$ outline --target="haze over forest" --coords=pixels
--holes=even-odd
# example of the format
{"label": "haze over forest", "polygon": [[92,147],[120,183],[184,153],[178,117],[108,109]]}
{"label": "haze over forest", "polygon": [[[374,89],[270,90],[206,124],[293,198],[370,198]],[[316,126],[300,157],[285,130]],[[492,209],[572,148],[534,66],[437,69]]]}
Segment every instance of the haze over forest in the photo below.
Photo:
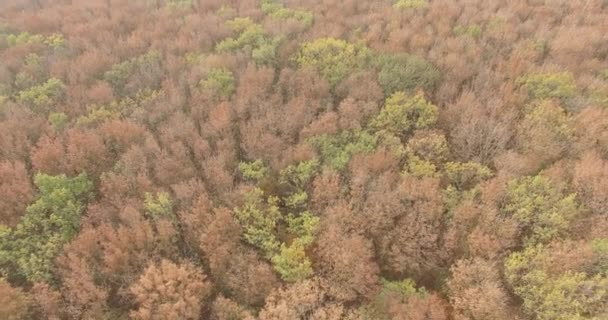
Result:
{"label": "haze over forest", "polygon": [[608,0],[0,0],[0,319],[214,320],[608,320]]}

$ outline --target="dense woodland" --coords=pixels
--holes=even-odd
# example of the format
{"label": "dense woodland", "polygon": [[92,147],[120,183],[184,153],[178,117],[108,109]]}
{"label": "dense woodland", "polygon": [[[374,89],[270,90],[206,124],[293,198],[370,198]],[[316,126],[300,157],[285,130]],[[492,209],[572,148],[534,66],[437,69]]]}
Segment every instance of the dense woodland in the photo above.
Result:
{"label": "dense woodland", "polygon": [[608,0],[1,0],[0,5],[0,319],[21,319],[402,320],[597,320],[608,319]]}

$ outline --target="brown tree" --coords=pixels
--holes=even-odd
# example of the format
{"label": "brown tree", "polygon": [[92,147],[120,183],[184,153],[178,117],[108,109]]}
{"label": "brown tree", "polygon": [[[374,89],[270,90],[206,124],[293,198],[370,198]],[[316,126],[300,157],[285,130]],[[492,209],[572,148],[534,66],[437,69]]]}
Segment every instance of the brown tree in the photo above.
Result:
{"label": "brown tree", "polygon": [[344,232],[341,225],[332,224],[325,227],[317,241],[318,245],[317,254],[319,273],[323,278],[327,280],[326,289],[328,295],[342,302],[349,302],[372,297],[377,291],[379,280],[379,269],[374,260],[372,243],[363,236],[356,234],[349,234]]}
{"label": "brown tree", "polygon": [[158,264],[151,264],[134,284],[129,288],[137,303],[137,309],[131,312],[130,316],[134,319],[199,319],[202,306],[210,292],[210,285],[203,273],[190,263],[176,264],[167,260],[163,260]]}
{"label": "brown tree", "polygon": [[19,288],[15,288],[11,286],[2,278],[0,278],[0,318],[8,320],[13,320],[26,319],[30,311],[31,298]]}
{"label": "brown tree", "polygon": [[9,226],[14,226],[25,212],[25,209],[33,199],[33,190],[24,164],[20,162],[4,161],[0,163],[0,175],[2,179],[0,182],[0,192],[3,196],[0,199],[0,223]]}
{"label": "brown tree", "polygon": [[448,287],[450,291],[450,300],[451,304],[454,309],[454,319],[518,319],[517,312],[512,308],[510,299],[507,291],[502,284],[497,266],[493,263],[482,259],[473,259],[471,260],[460,260],[451,268],[452,276],[448,283]]}

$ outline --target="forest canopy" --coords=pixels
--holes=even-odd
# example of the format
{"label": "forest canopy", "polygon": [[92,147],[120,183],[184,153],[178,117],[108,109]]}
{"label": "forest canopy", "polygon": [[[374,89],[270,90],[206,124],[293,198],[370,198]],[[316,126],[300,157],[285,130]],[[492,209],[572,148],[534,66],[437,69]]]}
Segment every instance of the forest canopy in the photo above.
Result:
{"label": "forest canopy", "polygon": [[608,320],[608,2],[547,0],[347,0],[0,0],[0,319],[284,320]]}

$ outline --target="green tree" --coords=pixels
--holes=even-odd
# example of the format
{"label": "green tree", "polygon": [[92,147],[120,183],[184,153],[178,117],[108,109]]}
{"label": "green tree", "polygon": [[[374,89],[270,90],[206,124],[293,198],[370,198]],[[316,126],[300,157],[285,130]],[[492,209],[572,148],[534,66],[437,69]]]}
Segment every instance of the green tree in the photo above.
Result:
{"label": "green tree", "polygon": [[466,35],[476,39],[480,37],[482,32],[482,30],[480,26],[476,24],[471,24],[473,25],[458,25],[454,27],[453,31],[456,36],[459,36]]}
{"label": "green tree", "polygon": [[7,36],[7,42],[9,46],[10,47],[11,47],[23,44],[42,43],[43,43],[44,39],[44,36],[35,34],[31,34],[28,32],[22,32],[18,34],[11,34]]}
{"label": "green tree", "polygon": [[[126,85],[133,76],[138,74],[141,75],[141,79],[148,80],[141,84],[151,85],[150,81],[154,78],[153,73],[160,68],[161,56],[160,52],[155,50],[150,50],[144,54],[113,65],[110,70],[104,73],[104,80],[108,82],[112,87],[115,93],[121,96],[126,95],[127,91]],[[155,83],[152,87],[156,85]]]}
{"label": "green tree", "polygon": [[[508,281],[513,288],[515,293],[523,299],[523,306],[525,311],[538,319],[545,320],[578,319],[604,319],[607,314],[606,310],[608,298],[608,277],[604,270],[599,273],[591,273],[587,271],[554,266],[555,263],[561,264],[568,261],[555,260],[551,253],[552,249],[539,244],[539,245],[527,247],[523,252],[516,252],[509,256],[505,263],[505,273]],[[571,249],[574,256],[581,248],[577,246]],[[565,254],[559,250],[558,254]]]}
{"label": "green tree", "polygon": [[281,244],[279,253],[273,256],[271,260],[275,269],[281,276],[284,281],[291,282],[295,282],[303,280],[307,278],[313,274],[312,265],[306,255],[305,248],[306,244],[299,238],[293,241],[290,245]]}
{"label": "green tree", "polygon": [[269,171],[268,167],[265,165],[263,161],[259,159],[251,162],[241,162],[238,167],[243,177],[247,179],[258,181],[265,177]]}
{"label": "green tree", "polygon": [[55,130],[60,131],[64,129],[67,125],[69,120],[67,115],[65,113],[61,112],[55,113],[57,112],[53,112],[49,114],[48,119],[49,123],[51,123],[51,124]]}
{"label": "green tree", "polygon": [[377,116],[371,121],[370,126],[377,131],[382,131],[399,137],[403,139],[415,129],[422,129],[430,127],[436,122],[438,115],[438,108],[426,100],[421,92],[413,96],[410,96],[400,91],[391,95],[385,102],[385,106]]}
{"label": "green tree", "polygon": [[108,82],[112,87],[115,92],[122,92],[129,78],[133,73],[135,67],[133,61],[129,60],[130,61],[124,61],[113,65],[110,70],[106,71],[104,74],[104,80]]}
{"label": "green tree", "polygon": [[238,17],[227,22],[228,27],[229,27],[239,35],[236,39],[231,37],[223,40],[217,44],[216,51],[220,53],[228,52],[246,47],[255,48],[264,42],[264,32],[261,25],[254,23],[249,17],[243,18]]}
{"label": "green tree", "polygon": [[209,90],[215,94],[221,97],[226,98],[230,98],[235,90],[235,80],[234,76],[232,72],[224,68],[216,68],[210,70],[206,80],[201,81],[201,85],[204,89]]}
{"label": "green tree", "polygon": [[429,5],[427,0],[398,0],[394,3],[394,7],[398,9],[420,9],[425,8]]}
{"label": "green tree", "polygon": [[576,200],[576,194],[564,194],[562,190],[551,183],[549,179],[540,175],[530,177],[526,177],[514,180],[508,183],[507,190],[507,200],[502,212],[511,215],[518,220],[523,229],[526,243],[530,244],[547,242],[559,236],[565,235],[569,229],[572,221],[580,215],[580,210]]}
{"label": "green tree", "polygon": [[93,185],[84,173],[71,179],[64,175],[52,176],[44,174],[36,174],[34,182],[41,192],[38,199],[28,207],[22,221],[13,229],[0,231],[0,265],[4,271],[12,269],[7,263],[12,264],[19,274],[26,277],[30,281],[51,281],[53,277],[53,262],[55,258],[61,251],[62,247],[76,235],[80,227],[80,217],[86,203],[90,197]]}
{"label": "green tree", "polygon": [[293,19],[301,22],[304,26],[309,27],[312,25],[313,19],[313,15],[311,12],[303,10],[296,10],[287,8],[281,3],[279,3],[274,0],[262,0],[261,8],[264,13],[275,19]]}
{"label": "green tree", "polygon": [[317,69],[320,74],[334,87],[349,74],[357,70],[364,68],[369,65],[371,58],[371,51],[366,47],[362,45],[349,43],[343,40],[332,38],[321,38],[310,42],[304,43],[294,58],[300,67],[311,67]]}
{"label": "green tree", "polygon": [[245,18],[238,17],[226,23],[239,36],[235,37],[230,37],[223,40],[216,45],[216,51],[220,53],[231,52],[237,50],[245,50],[258,65],[274,65],[276,61],[277,49],[283,39],[282,37],[271,38],[266,35],[261,25],[253,22],[249,17]]}
{"label": "green tree", "polygon": [[297,236],[301,244],[305,245],[309,245],[313,242],[314,238],[320,219],[319,217],[315,216],[308,211],[305,211],[297,215],[290,214],[286,219],[288,227],[290,233]]}
{"label": "green tree", "polygon": [[65,86],[62,81],[56,78],[51,78],[41,85],[32,87],[26,90],[19,92],[17,99],[17,101],[30,107],[37,112],[47,112],[63,95],[65,90]]}
{"label": "green tree", "polygon": [[319,152],[324,163],[337,170],[341,170],[345,168],[354,154],[361,153],[370,153],[374,151],[377,145],[377,137],[366,131],[356,130],[344,131],[335,135],[329,135],[325,134],[311,138],[309,142],[316,147]]}
{"label": "green tree", "polygon": [[395,319],[391,314],[391,306],[394,307],[398,304],[406,303],[407,299],[413,297],[418,297],[422,298],[428,294],[424,288],[416,288],[416,284],[413,280],[406,278],[407,279],[391,281],[386,279],[381,279],[381,290],[370,302],[370,303],[362,307],[361,313],[364,319],[384,320]]}
{"label": "green tree", "polygon": [[464,163],[456,162],[449,162],[445,164],[445,173],[451,184],[455,186],[459,190],[466,190],[471,188],[483,181],[493,176],[492,171],[484,165],[474,162],[468,162]]}
{"label": "green tree", "polygon": [[380,55],[376,63],[379,70],[378,76],[378,80],[384,91],[387,96],[399,91],[409,92],[417,88],[421,88],[428,92],[432,91],[440,80],[441,76],[440,72],[429,62],[417,56],[406,54],[398,54],[388,55]]}
{"label": "green tree", "polygon": [[245,203],[240,207],[235,209],[234,212],[243,229],[244,237],[246,241],[262,250],[267,257],[271,257],[278,250],[280,243],[276,236],[276,229],[282,218],[278,205],[279,199],[274,196],[265,197],[264,193],[260,188],[255,188],[246,194]]}
{"label": "green tree", "polygon": [[554,98],[562,100],[563,102],[575,96],[577,92],[574,76],[569,72],[559,72],[555,73],[537,73],[529,74],[518,79],[518,81],[528,92],[531,98],[536,99],[541,99]]}
{"label": "green tree", "polygon": [[315,159],[311,160],[299,162],[297,165],[291,165],[287,167],[280,172],[280,176],[279,181],[283,184],[287,184],[300,189],[304,188],[308,184],[312,178],[316,173],[319,167],[319,162]]}
{"label": "green tree", "polygon": [[173,203],[170,196],[167,192],[161,192],[154,194],[146,192],[144,202],[144,208],[149,217],[155,220],[162,218],[174,219],[173,210]]}

